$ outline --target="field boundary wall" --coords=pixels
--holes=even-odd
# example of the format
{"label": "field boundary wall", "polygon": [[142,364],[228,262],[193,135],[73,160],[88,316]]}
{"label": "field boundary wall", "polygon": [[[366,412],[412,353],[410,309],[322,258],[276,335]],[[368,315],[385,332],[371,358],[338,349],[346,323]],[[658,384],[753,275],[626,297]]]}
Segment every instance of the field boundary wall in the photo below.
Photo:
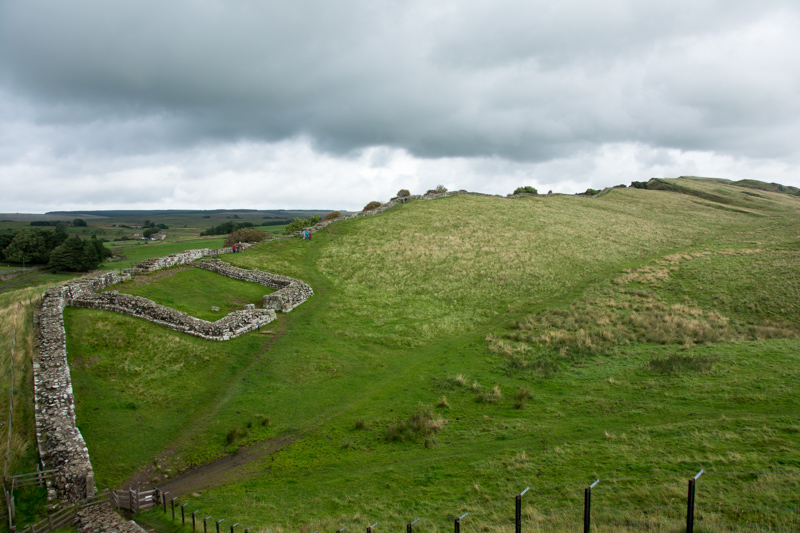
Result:
{"label": "field boundary wall", "polygon": [[[259,271],[248,271],[215,259],[208,259],[197,266],[234,278],[261,284],[279,290],[264,297],[265,309],[256,309],[254,304],[247,304],[244,310],[233,312],[214,323],[202,320],[144,298],[112,291],[100,292],[118,283],[130,280],[133,275],[191,263],[201,258],[216,257],[231,250],[201,249],[150,259],[120,273],[111,271],[91,273],[81,278],[47,290],[35,318],[40,356],[33,363],[35,416],[37,443],[42,463],[56,472],[47,482],[48,500],[57,499],[72,503],[94,498],[96,491],[94,476],[86,444],[76,424],[74,397],[68,363],[63,311],[68,306],[112,311],[142,319],[209,340],[225,341],[248,332],[276,319],[275,310],[289,311],[306,300],[314,292],[307,284],[295,279]],[[240,249],[246,249],[250,245],[243,244]]]}

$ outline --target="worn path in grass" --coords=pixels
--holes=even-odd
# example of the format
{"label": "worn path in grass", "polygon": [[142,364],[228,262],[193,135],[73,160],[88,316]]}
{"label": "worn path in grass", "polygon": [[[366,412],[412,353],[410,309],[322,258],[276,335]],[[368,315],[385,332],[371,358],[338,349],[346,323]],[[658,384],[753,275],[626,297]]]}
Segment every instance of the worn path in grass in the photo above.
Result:
{"label": "worn path in grass", "polygon": [[0,287],[0,291],[10,288],[23,283],[27,281],[38,277],[49,272],[41,272],[36,274],[19,279],[13,282]]}

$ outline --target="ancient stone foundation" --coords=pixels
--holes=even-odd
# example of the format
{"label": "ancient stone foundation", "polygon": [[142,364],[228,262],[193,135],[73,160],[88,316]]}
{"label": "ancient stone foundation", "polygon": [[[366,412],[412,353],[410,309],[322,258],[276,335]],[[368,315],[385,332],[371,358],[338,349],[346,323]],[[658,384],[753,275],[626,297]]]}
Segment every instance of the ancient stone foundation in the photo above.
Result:
{"label": "ancient stone foundation", "polygon": [[128,278],[111,272],[85,277],[46,291],[37,318],[40,357],[33,363],[35,416],[37,439],[41,461],[49,468],[57,471],[54,478],[48,481],[48,499],[57,498],[72,502],[91,497],[95,494],[94,478],[86,444],[76,425],[73,393],[67,360],[66,339],[63,318],[63,309],[76,297],[87,295]]}
{"label": "ancient stone foundation", "polygon": [[231,278],[255,283],[278,290],[263,297],[263,307],[267,309],[288,312],[304,302],[313,294],[313,289],[301,281],[288,277],[255,270],[248,270],[233,266],[217,259],[208,259],[195,264],[199,268],[205,269]]}
{"label": "ancient stone foundation", "polygon": [[126,521],[118,514],[114,510],[109,504],[102,504],[84,508],[77,513],[74,523],[80,533],[144,533],[147,531],[132,521]]}
{"label": "ancient stone foundation", "polygon": [[257,309],[251,304],[213,323],[192,317],[185,313],[163,306],[144,298],[111,291],[99,292],[117,283],[129,280],[134,273],[150,272],[172,266],[193,263],[196,259],[228,253],[224,250],[203,249],[190,251],[145,261],[121,275],[114,272],[97,272],[46,291],[36,318],[40,357],[33,363],[36,431],[40,457],[46,468],[56,470],[54,477],[48,481],[48,498],[73,502],[93,497],[96,491],[93,472],[85,442],[76,424],[74,400],[67,357],[63,312],[66,306],[114,311],[139,318],[209,340],[222,341],[234,338],[276,319],[275,310],[288,311],[305,301],[313,292],[312,288],[298,280],[264,272],[241,269],[218,260],[203,261],[199,266],[233,278],[245,280],[278,289],[275,293],[265,296],[265,309]]}
{"label": "ancient stone foundation", "polygon": [[112,311],[142,319],[208,340],[223,341],[231,339],[256,329],[259,325],[263,325],[275,320],[276,316],[272,309],[248,309],[233,312],[215,322],[210,322],[193,317],[183,312],[157,304],[146,298],[110,291],[97,294],[88,295],[71,300],[70,305],[74,307],[95,309]]}

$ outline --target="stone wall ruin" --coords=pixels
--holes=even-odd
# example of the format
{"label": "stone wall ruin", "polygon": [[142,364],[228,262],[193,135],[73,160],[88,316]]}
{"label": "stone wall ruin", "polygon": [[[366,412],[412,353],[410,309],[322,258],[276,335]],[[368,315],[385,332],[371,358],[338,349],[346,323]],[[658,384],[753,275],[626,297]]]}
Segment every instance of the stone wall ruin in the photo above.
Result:
{"label": "stone wall ruin", "polygon": [[[210,260],[197,265],[227,276],[280,289],[271,295],[276,303],[264,309],[257,309],[251,304],[213,323],[195,318],[187,314],[155,303],[145,298],[120,293],[116,291],[99,292],[118,283],[129,280],[133,274],[146,273],[177,265],[189,264],[200,258],[217,256],[232,251],[203,249],[189,251],[144,261],[121,274],[114,272],[96,272],[46,291],[35,320],[39,344],[39,358],[33,362],[36,435],[40,458],[47,468],[57,472],[47,483],[48,498],[74,502],[94,497],[96,490],[93,472],[86,444],[76,424],[74,397],[68,364],[63,313],[66,306],[114,311],[139,318],[209,340],[224,341],[248,332],[275,319],[275,310],[289,311],[304,301],[313,293],[311,287],[297,280],[264,272],[241,269],[217,260]],[[251,245],[242,244],[243,250]]]}

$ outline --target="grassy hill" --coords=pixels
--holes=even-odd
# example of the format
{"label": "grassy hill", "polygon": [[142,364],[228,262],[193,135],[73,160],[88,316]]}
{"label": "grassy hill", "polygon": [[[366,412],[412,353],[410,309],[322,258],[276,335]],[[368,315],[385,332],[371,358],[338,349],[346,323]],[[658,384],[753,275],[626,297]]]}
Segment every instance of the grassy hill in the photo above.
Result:
{"label": "grassy hill", "polygon": [[[514,199],[462,196],[403,204],[382,215],[334,224],[308,241],[282,239],[228,258],[236,265],[302,278],[316,290],[310,300],[265,329],[225,343],[207,343],[132,318],[98,311],[71,308],[66,314],[79,426],[87,441],[99,484],[126,486],[132,480],[169,487],[207,515],[275,531],[357,529],[376,522],[393,530],[418,517],[424,531],[449,530],[454,516],[470,513],[463,527],[491,531],[512,529],[513,496],[528,485],[524,513],[528,529],[576,530],[581,522],[583,488],[596,479],[593,521],[611,524],[602,530],[678,530],[685,508],[686,479],[702,468],[709,472],[698,483],[698,518],[708,532],[729,530],[719,524],[765,524],[770,527],[799,528],[798,517],[784,511],[800,504],[800,429],[798,414],[800,326],[800,198],[708,180],[663,180],[672,190],[616,189],[596,199],[564,196]],[[182,478],[179,472],[237,452],[226,466]],[[170,276],[150,284],[174,299],[180,276]]]}

